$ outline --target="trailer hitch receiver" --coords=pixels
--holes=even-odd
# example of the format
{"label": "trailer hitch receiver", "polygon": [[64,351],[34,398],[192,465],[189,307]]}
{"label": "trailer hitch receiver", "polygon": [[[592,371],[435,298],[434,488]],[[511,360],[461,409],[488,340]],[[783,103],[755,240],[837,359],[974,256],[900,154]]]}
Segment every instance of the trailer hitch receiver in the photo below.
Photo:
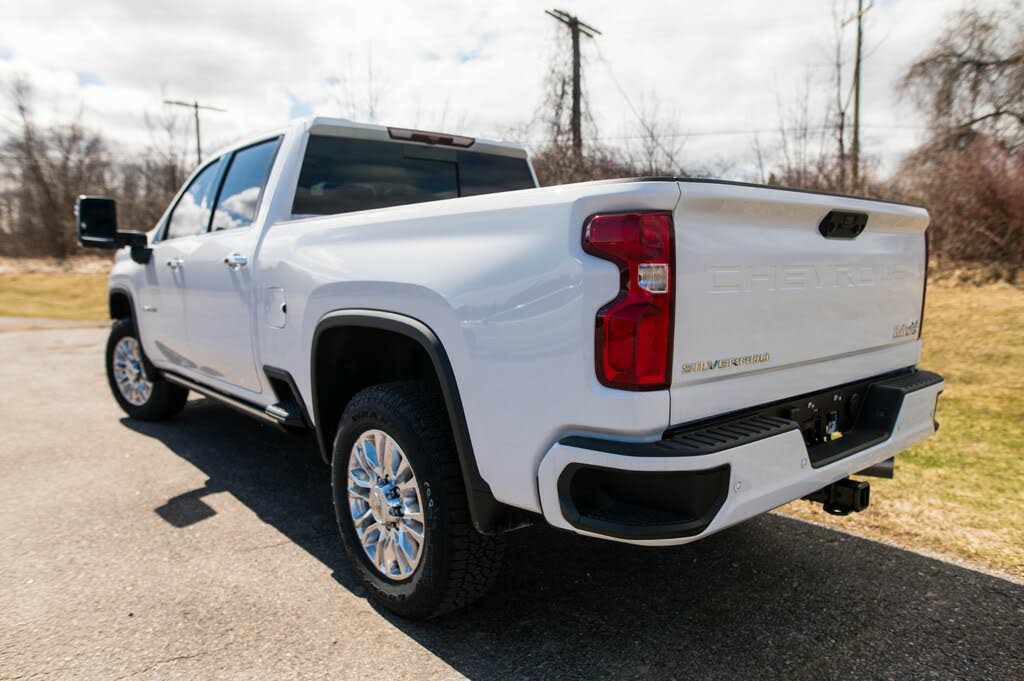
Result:
{"label": "trailer hitch receiver", "polygon": [[864,510],[868,507],[870,499],[870,484],[865,481],[856,481],[845,478],[802,498],[810,501],[822,503],[824,511],[830,514],[840,516],[848,515],[852,512],[859,512]]}

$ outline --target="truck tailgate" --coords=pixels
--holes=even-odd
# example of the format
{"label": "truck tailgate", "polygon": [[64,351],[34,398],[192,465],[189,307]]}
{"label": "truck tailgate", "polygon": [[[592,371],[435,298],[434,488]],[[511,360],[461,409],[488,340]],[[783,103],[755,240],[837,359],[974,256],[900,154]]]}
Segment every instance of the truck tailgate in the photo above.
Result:
{"label": "truck tailgate", "polygon": [[[785,398],[915,365],[919,357],[919,340],[926,262],[925,233],[929,214],[921,207],[746,185],[680,180],[681,198],[675,212],[676,286],[671,421],[677,424]],[[830,213],[857,222],[867,215],[867,223],[858,235],[826,239],[818,226]]]}

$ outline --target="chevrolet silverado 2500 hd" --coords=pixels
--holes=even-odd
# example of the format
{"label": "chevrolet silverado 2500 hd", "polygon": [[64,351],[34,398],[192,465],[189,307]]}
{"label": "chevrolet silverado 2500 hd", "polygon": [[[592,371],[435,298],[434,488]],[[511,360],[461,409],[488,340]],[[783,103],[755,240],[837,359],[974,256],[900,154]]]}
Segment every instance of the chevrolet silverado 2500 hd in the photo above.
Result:
{"label": "chevrolet silverado 2500 hd", "polygon": [[557,529],[653,547],[694,541],[803,496],[836,513],[859,511],[868,504],[868,483],[849,479],[854,474],[890,474],[893,455],[933,434],[942,377],[917,368],[926,276],[926,210],[916,206],[719,181],[650,178],[538,188],[524,150],[516,145],[313,117],[235,145],[199,166],[150,233],[117,231],[113,201],[81,196],[77,206],[79,238],[86,246],[119,249],[109,282],[110,333],[105,362],[114,397],[132,419],[163,420],[181,411],[191,390],[287,430],[311,431],[332,471],[334,503],[343,543],[374,598],[401,615],[423,619],[464,605],[488,589],[501,563],[504,532],[542,518]]}

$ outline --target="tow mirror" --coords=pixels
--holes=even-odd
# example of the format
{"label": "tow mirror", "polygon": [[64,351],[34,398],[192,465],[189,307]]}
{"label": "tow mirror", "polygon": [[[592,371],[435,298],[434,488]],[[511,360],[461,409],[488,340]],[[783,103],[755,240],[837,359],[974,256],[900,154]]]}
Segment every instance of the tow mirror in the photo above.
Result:
{"label": "tow mirror", "polygon": [[85,247],[111,249],[119,248],[124,244],[119,243],[117,231],[116,204],[113,199],[97,197],[79,196],[76,203],[76,213],[78,232],[78,239],[81,245]]}
{"label": "tow mirror", "polygon": [[148,262],[151,251],[148,247],[148,236],[141,232],[119,232],[117,228],[116,202],[110,198],[87,196],[78,196],[75,209],[79,244],[86,248],[115,249],[130,245],[132,259],[141,263]]}

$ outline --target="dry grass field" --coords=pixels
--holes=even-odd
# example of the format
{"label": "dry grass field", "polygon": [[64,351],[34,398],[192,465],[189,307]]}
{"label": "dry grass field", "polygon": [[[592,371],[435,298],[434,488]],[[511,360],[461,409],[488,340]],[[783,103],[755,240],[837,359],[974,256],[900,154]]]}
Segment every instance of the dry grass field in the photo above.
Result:
{"label": "dry grass field", "polygon": [[38,272],[0,272],[0,316],[33,317],[43,317],[65,319],[106,319],[108,314],[106,289],[107,273],[55,272]]}
{"label": "dry grass field", "polygon": [[929,286],[923,330],[925,340],[922,367],[941,373],[947,381],[936,415],[942,427],[934,437],[897,457],[894,480],[872,479],[872,506],[864,513],[836,518],[823,513],[818,505],[800,501],[782,508],[782,512],[840,528],[859,535],[889,541],[908,548],[945,555],[1024,578],[1024,290],[1004,285],[977,287]]}
{"label": "dry grass field", "polygon": [[[872,479],[872,506],[867,512],[842,518],[829,517],[809,502],[796,501],[780,511],[908,548],[942,555],[1024,579],[1024,290],[1006,285],[958,286],[931,285],[928,292],[924,327],[925,345],[922,366],[941,373],[948,382],[939,404],[940,431],[935,437],[897,457],[895,480]],[[52,272],[0,272],[0,315],[92,319],[106,319],[105,273],[56,271]]]}

